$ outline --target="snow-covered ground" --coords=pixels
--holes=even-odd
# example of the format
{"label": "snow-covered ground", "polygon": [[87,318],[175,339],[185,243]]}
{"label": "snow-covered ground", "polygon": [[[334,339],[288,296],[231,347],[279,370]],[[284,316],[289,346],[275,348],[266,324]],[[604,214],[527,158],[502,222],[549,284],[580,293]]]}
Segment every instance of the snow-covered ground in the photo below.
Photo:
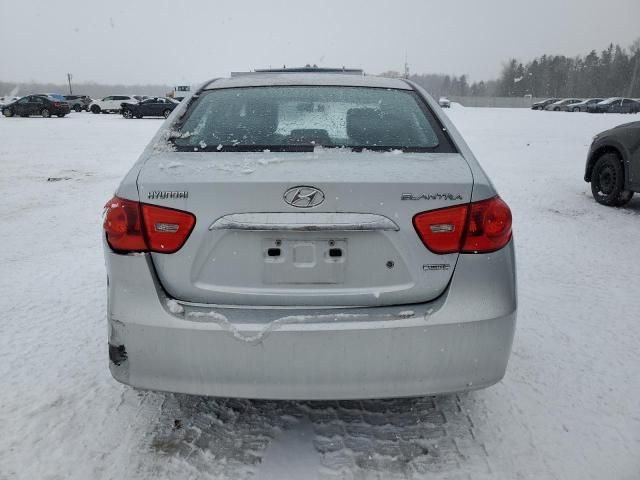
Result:
{"label": "snow-covered ground", "polygon": [[518,254],[520,304],[518,326],[508,373],[503,382],[487,390],[437,398],[313,403],[232,400],[135,391],[112,380],[108,371],[105,312],[105,274],[100,243],[101,211],[120,179],[161,123],[156,120],[125,120],[118,116],[72,114],[63,119],[0,119],[0,269],[0,479],[108,479],[293,478],[582,479],[640,479],[640,198],[621,210],[597,206],[582,179],[585,156],[593,134],[634,118],[629,116],[573,114],[510,109],[466,109],[454,106],[449,112],[513,211]]}

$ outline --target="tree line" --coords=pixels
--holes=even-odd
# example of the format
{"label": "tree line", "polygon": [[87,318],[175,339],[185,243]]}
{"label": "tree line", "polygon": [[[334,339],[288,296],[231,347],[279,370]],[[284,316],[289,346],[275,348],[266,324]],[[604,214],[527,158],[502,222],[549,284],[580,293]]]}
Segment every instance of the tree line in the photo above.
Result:
{"label": "tree line", "polygon": [[635,98],[640,96],[640,38],[628,49],[612,44],[600,53],[593,49],[587,56],[568,57],[561,55],[544,55],[524,64],[513,58],[504,64],[501,75],[498,80],[496,93],[500,96],[521,96],[529,94],[535,97],[603,97],[623,96]]}
{"label": "tree line", "polygon": [[[515,59],[510,59],[504,64],[499,79],[469,83],[468,75],[453,76],[442,74],[411,74],[408,78],[425,88],[433,97],[448,96],[492,96],[521,97],[529,94],[535,97],[602,97],[623,96],[640,99],[640,38],[628,49],[617,45],[611,44],[599,54],[595,49],[585,56],[568,57],[563,55],[543,55],[525,63]],[[394,71],[389,71],[382,75],[399,77],[402,75]]]}

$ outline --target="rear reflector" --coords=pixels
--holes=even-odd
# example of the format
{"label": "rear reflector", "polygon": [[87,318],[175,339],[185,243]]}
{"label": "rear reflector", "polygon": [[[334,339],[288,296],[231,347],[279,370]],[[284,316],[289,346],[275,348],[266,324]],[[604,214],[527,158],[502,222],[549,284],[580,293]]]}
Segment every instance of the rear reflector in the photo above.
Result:
{"label": "rear reflector", "polygon": [[159,206],[143,204],[133,201],[115,197],[105,205],[104,228],[108,244],[113,250],[121,253],[149,251],[163,253],[173,253],[177,251],[183,246],[193,229],[196,219],[191,213]]}
{"label": "rear reflector", "polygon": [[465,205],[451,207],[420,213],[414,217],[413,222],[416,231],[427,248],[436,254],[444,254],[460,252],[467,253],[489,253],[503,248],[511,239],[512,231],[512,219],[510,210],[506,203],[498,197]]}

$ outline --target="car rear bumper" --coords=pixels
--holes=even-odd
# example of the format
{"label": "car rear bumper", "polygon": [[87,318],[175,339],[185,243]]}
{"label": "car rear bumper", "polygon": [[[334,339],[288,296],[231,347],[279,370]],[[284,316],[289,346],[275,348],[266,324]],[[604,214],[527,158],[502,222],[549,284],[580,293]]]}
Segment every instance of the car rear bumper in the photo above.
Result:
{"label": "car rear bumper", "polygon": [[225,308],[177,304],[165,295],[155,276],[150,258],[146,255],[119,255],[106,250],[109,281],[108,317],[111,373],[119,381],[139,388],[217,396],[275,399],[342,399],[396,397],[446,393],[486,387],[497,382],[504,376],[514,334],[517,307],[514,250],[511,242],[504,250],[487,255],[461,255],[449,288],[437,300],[423,304],[388,307],[344,308],[337,309]]}

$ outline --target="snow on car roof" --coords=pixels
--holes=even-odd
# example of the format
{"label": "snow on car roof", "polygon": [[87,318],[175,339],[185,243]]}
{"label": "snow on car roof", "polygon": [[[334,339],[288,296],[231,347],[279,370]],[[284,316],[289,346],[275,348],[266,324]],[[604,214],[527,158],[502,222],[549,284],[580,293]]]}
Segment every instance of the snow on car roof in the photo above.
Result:
{"label": "snow on car roof", "polygon": [[239,87],[266,86],[301,85],[322,86],[356,86],[411,90],[411,86],[402,80],[376,76],[364,76],[348,74],[304,73],[264,73],[213,80],[206,85],[205,90]]}

